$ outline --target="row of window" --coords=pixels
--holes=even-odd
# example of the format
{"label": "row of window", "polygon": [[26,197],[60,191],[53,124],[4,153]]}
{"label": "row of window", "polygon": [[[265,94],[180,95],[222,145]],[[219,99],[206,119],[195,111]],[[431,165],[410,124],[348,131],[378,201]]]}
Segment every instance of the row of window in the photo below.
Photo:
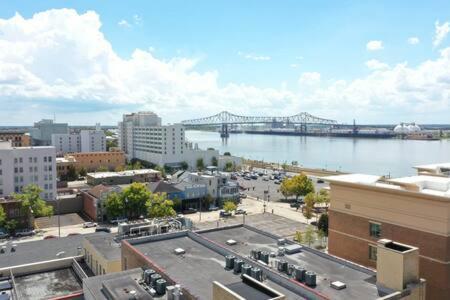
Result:
{"label": "row of window", "polygon": [[[38,159],[37,157],[28,157],[29,164],[30,163],[37,163]],[[14,158],[14,164],[21,163],[23,163],[23,158],[21,157],[17,158]],[[43,159],[44,162],[52,162],[52,156],[44,156]],[[1,164],[1,159],[0,161],[0,166]]]}

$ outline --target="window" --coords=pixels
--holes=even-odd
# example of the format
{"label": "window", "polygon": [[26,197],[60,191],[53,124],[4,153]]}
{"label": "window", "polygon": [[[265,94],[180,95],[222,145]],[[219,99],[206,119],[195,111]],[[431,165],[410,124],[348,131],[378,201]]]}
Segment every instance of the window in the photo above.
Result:
{"label": "window", "polygon": [[47,157],[45,155],[43,159],[45,163],[46,161],[47,163]]}
{"label": "window", "polygon": [[373,245],[369,245],[369,259],[373,261],[376,261],[377,259],[377,247]]}
{"label": "window", "polygon": [[17,164],[18,162],[17,158],[14,158],[14,163]]}
{"label": "window", "polygon": [[0,177],[2,174],[2,170],[0,168]]}
{"label": "window", "polygon": [[19,163],[23,163],[23,158],[21,156],[19,159]]}
{"label": "window", "polygon": [[369,225],[369,232],[371,237],[375,237],[377,238],[381,237],[381,224],[377,223],[374,223],[370,222]]}
{"label": "window", "polygon": [[36,162],[37,164],[37,157],[35,157],[33,159],[35,164]]}

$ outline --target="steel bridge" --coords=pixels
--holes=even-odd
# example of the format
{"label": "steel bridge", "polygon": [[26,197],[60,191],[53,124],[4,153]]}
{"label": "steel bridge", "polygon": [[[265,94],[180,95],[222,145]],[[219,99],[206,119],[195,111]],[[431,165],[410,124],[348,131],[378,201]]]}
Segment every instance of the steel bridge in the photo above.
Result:
{"label": "steel bridge", "polygon": [[210,125],[214,125],[221,126],[221,137],[228,137],[229,135],[228,129],[229,125],[248,124],[296,124],[300,125],[300,131],[306,132],[308,124],[333,126],[338,124],[338,122],[334,120],[317,117],[305,112],[300,113],[295,115],[282,117],[278,116],[273,117],[267,116],[268,117],[260,116],[245,116],[233,114],[226,111],[223,111],[215,115],[201,118],[181,121],[182,124],[188,127],[192,127]]}

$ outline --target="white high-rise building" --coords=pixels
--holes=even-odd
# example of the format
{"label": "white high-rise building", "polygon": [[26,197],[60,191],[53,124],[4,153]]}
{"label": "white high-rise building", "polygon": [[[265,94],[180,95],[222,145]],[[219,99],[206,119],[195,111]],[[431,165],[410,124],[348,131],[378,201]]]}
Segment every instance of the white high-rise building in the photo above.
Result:
{"label": "white high-rise building", "polygon": [[52,141],[51,145],[56,148],[56,154],[61,155],[66,153],[83,152],[106,152],[106,136],[103,130],[102,131],[98,123],[95,130],[81,130],[80,133],[52,134]]}
{"label": "white high-rise building", "polygon": [[20,193],[25,186],[31,184],[35,184],[39,186],[43,189],[41,196],[47,200],[54,200],[56,197],[56,153],[55,148],[51,146],[29,147],[12,147],[10,141],[6,142],[0,141],[0,197],[10,196],[13,193]]}
{"label": "white high-rise building", "polygon": [[185,131],[184,126],[180,124],[166,125],[161,125],[161,118],[152,112],[140,112],[129,114],[123,116],[123,121],[118,123],[119,139],[119,146],[126,154],[128,159],[134,158],[146,161],[162,166],[166,165],[171,166],[180,166],[184,161],[193,169],[195,162],[198,157],[204,159],[204,164],[207,165],[211,164],[212,156],[219,157],[218,151],[212,150],[205,151],[191,148],[185,139]]}
{"label": "white high-rise building", "polygon": [[53,120],[48,119],[44,119],[40,121],[35,123],[34,122],[34,127],[30,129],[30,133],[32,140],[32,145],[36,145],[45,146],[51,145],[52,139],[52,134],[69,134],[68,123],[54,123]]}

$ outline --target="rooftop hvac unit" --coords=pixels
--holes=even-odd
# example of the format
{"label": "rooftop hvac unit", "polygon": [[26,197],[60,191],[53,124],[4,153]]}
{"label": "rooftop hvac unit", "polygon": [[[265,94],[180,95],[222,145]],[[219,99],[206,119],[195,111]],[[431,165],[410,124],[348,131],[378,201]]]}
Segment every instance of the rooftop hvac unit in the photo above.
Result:
{"label": "rooftop hvac unit", "polygon": [[295,265],[291,264],[288,264],[287,271],[285,272],[289,275],[292,275],[294,271]]}
{"label": "rooftop hvac unit", "polygon": [[231,255],[227,255],[225,258],[225,265],[226,269],[229,269],[230,270],[234,268],[235,256]]}
{"label": "rooftop hvac unit", "polygon": [[344,289],[346,288],[346,284],[340,281],[334,281],[330,283],[330,286],[335,289],[338,290]]}
{"label": "rooftop hvac unit", "polygon": [[305,269],[302,267],[297,266],[294,270],[294,276],[296,280],[300,282],[304,282],[305,281],[305,277],[306,269]]}
{"label": "rooftop hvac unit", "polygon": [[270,256],[269,252],[265,251],[262,251],[260,256],[260,260],[267,264],[269,263],[269,254]]}
{"label": "rooftop hvac unit", "polygon": [[234,272],[235,274],[236,272],[236,274],[241,272],[242,271],[242,267],[244,263],[243,260],[239,259],[235,259],[234,264],[234,268],[233,266]]}
{"label": "rooftop hvac unit", "polygon": [[260,268],[255,267],[251,269],[251,277],[259,281],[262,281],[262,272]]}
{"label": "rooftop hvac unit", "polygon": [[148,285],[150,285],[151,281],[151,275],[155,274],[156,272],[152,269],[146,269],[143,273],[143,278],[144,282]]}
{"label": "rooftop hvac unit", "polygon": [[161,278],[161,279],[156,280],[156,293],[159,295],[163,295],[165,294],[166,286],[166,280],[165,280]]}
{"label": "rooftop hvac unit", "polygon": [[287,261],[283,260],[279,260],[281,261],[278,261],[278,263],[277,267],[278,271],[282,272],[286,272],[287,270],[288,265]]}
{"label": "rooftop hvac unit", "polygon": [[7,248],[4,244],[2,247],[1,245],[0,253],[5,253],[6,252],[6,248]]}
{"label": "rooftop hvac unit", "polygon": [[226,241],[226,244],[229,245],[236,245],[237,243],[235,240],[231,239],[230,239]]}
{"label": "rooftop hvac unit", "polygon": [[177,255],[185,254],[185,250],[181,248],[176,248],[175,250],[174,248],[174,253]]}
{"label": "rooftop hvac unit", "polygon": [[242,274],[245,274],[251,276],[251,272],[252,266],[248,264],[244,264],[243,266],[242,264]]}
{"label": "rooftop hvac unit", "polygon": [[277,255],[280,256],[284,256],[285,252],[285,248],[283,247],[278,247]]}
{"label": "rooftop hvac unit", "polygon": [[151,275],[150,278],[150,284],[152,287],[156,287],[156,281],[160,279],[161,279],[161,275],[157,274],[159,273],[155,273]]}
{"label": "rooftop hvac unit", "polygon": [[285,253],[289,255],[291,254],[295,254],[296,253],[301,252],[302,248],[300,245],[296,244],[292,244],[292,245],[285,246],[284,249]]}
{"label": "rooftop hvac unit", "polygon": [[277,240],[277,245],[281,246],[286,244],[286,239],[282,238],[281,238]]}
{"label": "rooftop hvac unit", "polygon": [[316,284],[316,275],[315,273],[311,271],[307,271],[305,274],[305,281],[306,285],[311,286],[315,286]]}

